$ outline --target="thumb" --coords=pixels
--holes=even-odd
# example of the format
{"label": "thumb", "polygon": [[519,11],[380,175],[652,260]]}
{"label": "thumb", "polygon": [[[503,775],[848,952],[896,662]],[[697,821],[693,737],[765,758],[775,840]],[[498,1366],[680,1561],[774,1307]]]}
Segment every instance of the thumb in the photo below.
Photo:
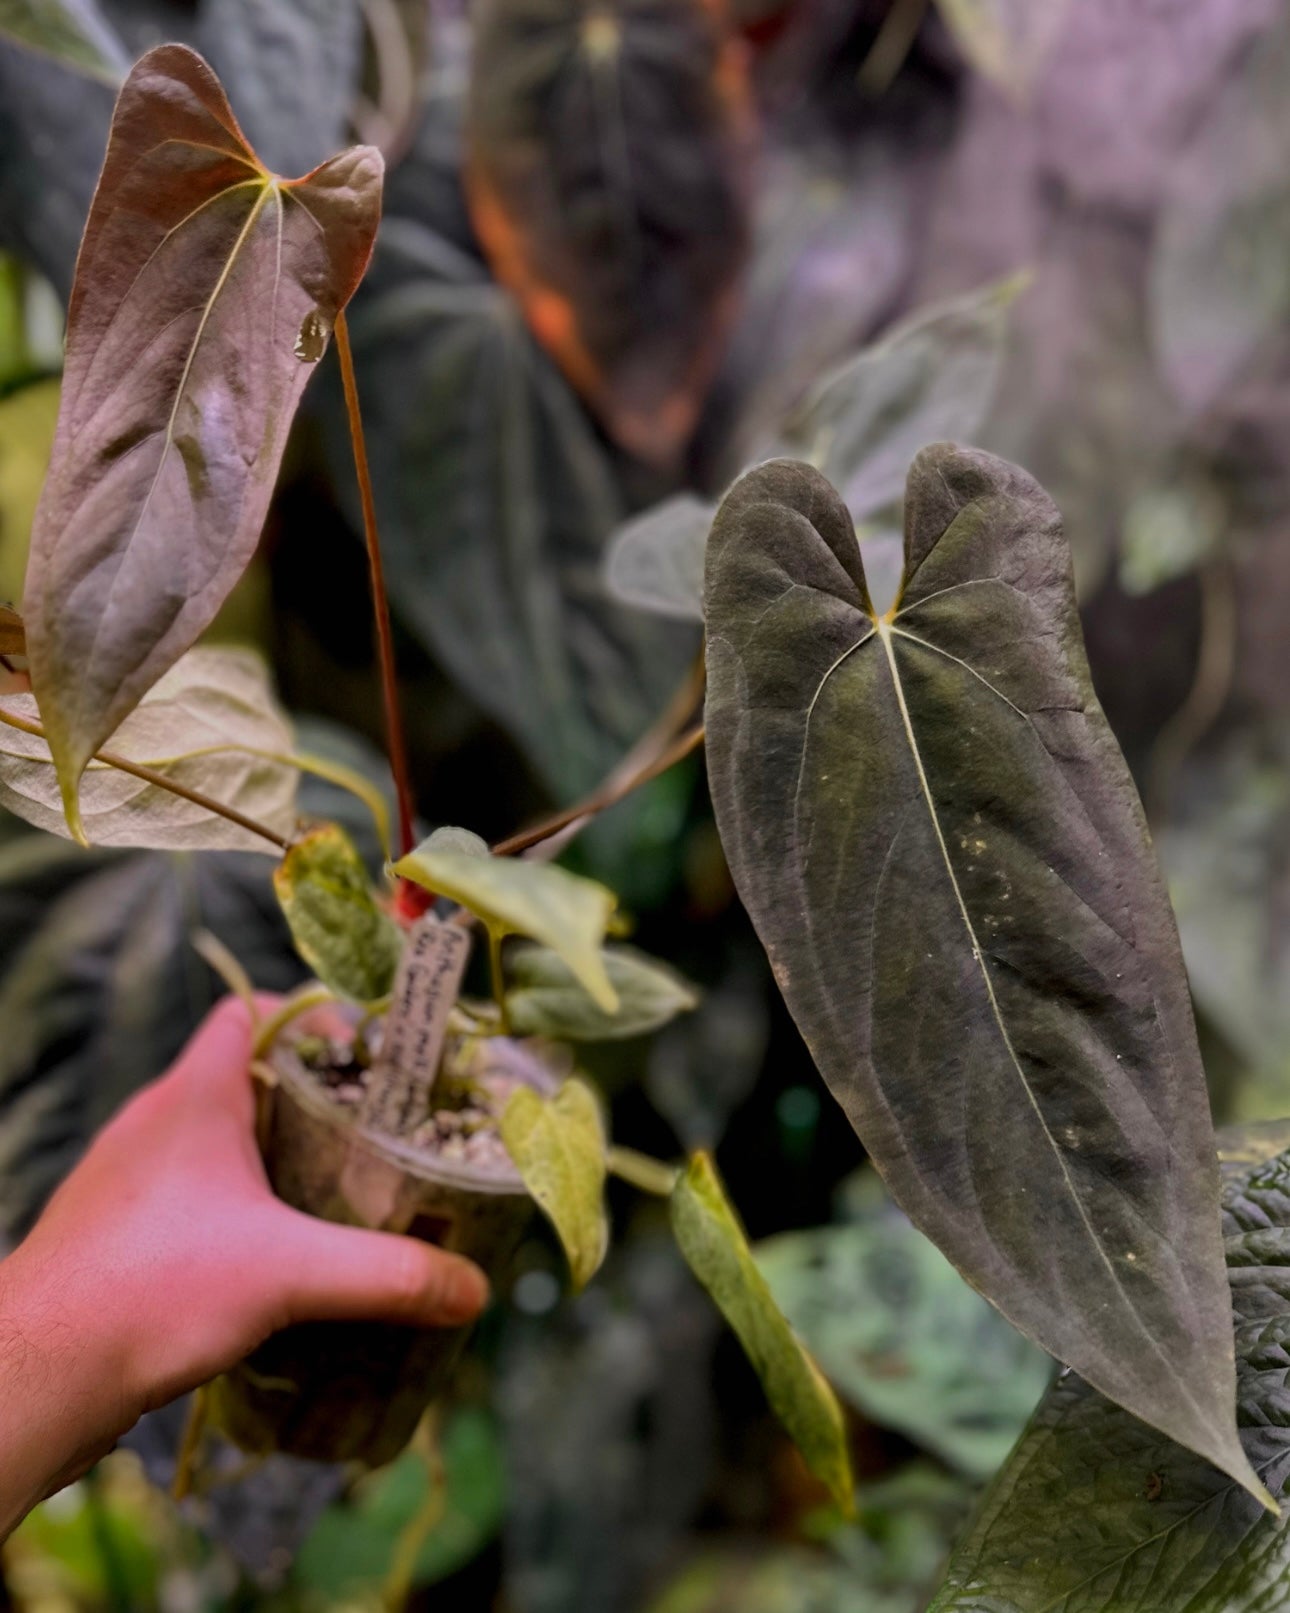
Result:
{"label": "thumb", "polygon": [[463,1325],[474,1320],[487,1302],[490,1287],[483,1271],[464,1257],[405,1236],[332,1224],[295,1210],[287,1210],[291,1230],[283,1256],[288,1276],[285,1297],[289,1321],[336,1320],[370,1320],[426,1327]]}

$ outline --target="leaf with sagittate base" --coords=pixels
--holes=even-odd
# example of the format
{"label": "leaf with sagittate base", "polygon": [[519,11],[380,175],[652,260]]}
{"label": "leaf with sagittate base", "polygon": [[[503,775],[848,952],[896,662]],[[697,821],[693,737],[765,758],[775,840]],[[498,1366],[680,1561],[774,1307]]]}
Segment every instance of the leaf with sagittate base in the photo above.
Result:
{"label": "leaf with sagittate base", "polygon": [[291,847],[274,874],[274,887],[300,956],[324,984],[350,1000],[369,1004],[386,996],[392,989],[403,946],[403,935],[396,923],[376,902],[365,867],[351,840],[340,827],[328,824],[311,831]]}
{"label": "leaf with sagittate base", "polygon": [[591,1088],[577,1079],[569,1079],[550,1100],[526,1086],[516,1088],[499,1122],[503,1142],[530,1193],[553,1225],[565,1251],[575,1289],[583,1288],[599,1268],[608,1245],[608,1225],[604,1202],[607,1146],[598,1098]]}
{"label": "leaf with sagittate base", "polygon": [[151,51],[134,67],[118,99],[103,169],[85,231],[69,308],[65,374],[52,461],[34,525],[24,604],[32,684],[58,770],[69,825],[80,834],[76,784],[91,755],[211,621],[255,550],[296,404],[337,316],[364,274],[378,220],[383,166],[378,151],[355,147],[295,182],[269,175],[243,137],[214,75],[192,51],[168,44]]}
{"label": "leaf with sagittate base", "polygon": [[[983,1501],[971,1530],[954,1555],[931,1613],[1183,1613],[1270,1613],[1284,1606],[1290,1577],[1290,1517],[1274,1518],[1223,1475],[1135,1420],[1070,1373],[1054,1384]],[[1286,1121],[1246,1128],[1222,1152],[1245,1162],[1230,1169],[1222,1196],[1227,1269],[1235,1318],[1238,1412],[1246,1454],[1273,1494],[1282,1497],[1290,1474],[1290,1437],[1285,1414],[1290,1395],[1290,1165]]]}
{"label": "leaf with sagittate base", "polygon": [[843,1414],[832,1389],[784,1317],[750,1251],[743,1229],[708,1153],[697,1152],[678,1176],[670,1200],[672,1226],[683,1256],[739,1338],[764,1387],[771,1406],[798,1447],[808,1467],[827,1487],[842,1512],[852,1513],[854,1489]]}
{"label": "leaf with sagittate base", "polygon": [[852,521],[835,490],[809,466],[779,460],[750,473],[726,497],[709,541],[707,753],[718,826],[737,886],[816,1062],[904,1209],[982,1293],[1037,1342],[1143,1420],[1205,1456],[1263,1498],[1236,1435],[1230,1314],[1218,1234],[1215,1148],[1178,938],[1129,773],[1093,693],[1075,605],[1069,553],[1054,506],[1028,475],[986,454],[939,444],[914,460],[905,501],[905,570],[896,606],[879,618],[871,605]]}

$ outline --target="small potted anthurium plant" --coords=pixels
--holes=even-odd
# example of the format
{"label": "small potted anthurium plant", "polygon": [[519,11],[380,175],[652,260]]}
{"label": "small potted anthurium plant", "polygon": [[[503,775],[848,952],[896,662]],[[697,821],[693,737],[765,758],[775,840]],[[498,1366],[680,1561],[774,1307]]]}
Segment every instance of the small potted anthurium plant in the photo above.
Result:
{"label": "small potted anthurium plant", "polygon": [[[614,895],[536,856],[587,804],[494,848],[456,827],[415,842],[373,508],[344,309],[366,268],[379,220],[382,160],[359,147],[292,181],[268,173],[246,142],[211,71],[188,49],[164,45],[140,60],[123,88],[77,266],[55,450],[36,523],[22,609],[0,618],[0,651],[31,687],[0,702],[0,801],[42,828],[101,844],[269,849],[277,894],[312,982],[258,1024],[262,1148],[275,1190],[310,1213],[430,1238],[496,1269],[536,1205],[554,1224],[576,1285],[590,1281],[606,1249],[606,1175],[666,1197],[680,1250],[734,1327],[805,1460],[845,1510],[853,1495],[843,1417],[832,1391],[774,1303],[708,1156],[667,1164],[614,1146],[572,1052],[581,1042],[651,1030],[694,1000],[666,966],[612,943]],[[854,514],[816,463],[774,458],[743,475],[703,527],[706,722],[668,754],[704,743],[718,829],[735,883],[814,1061],[898,1202],[983,1296],[1069,1370],[1027,1440],[1060,1432],[1072,1395],[1170,1476],[1116,1470],[1124,1507],[1219,1498],[1224,1542],[1259,1527],[1286,1465],[1260,1431],[1282,1423],[1263,1359],[1244,1334],[1238,1373],[1212,1125],[1176,929],[1132,781],[1093,691],[1076,608],[1069,552],[1053,504],[1025,472],[978,450],[936,443],[913,456],[903,499],[903,575],[888,601],[867,580]],[[300,390],[333,343],[344,382],[372,574],[399,825],[378,885],[336,824],[297,822],[292,782],[310,767],[372,793],[330,764],[295,754],[257,665],[242,654],[194,646],[253,554]],[[331,1324],[280,1333],[205,1394],[208,1415],[246,1449],[385,1462],[405,1444],[461,1341],[453,1335]],[[486,943],[491,995],[462,991],[475,935]],[[234,987],[251,993],[237,962],[207,949]],[[1007,1514],[1004,1478],[986,1522]]]}

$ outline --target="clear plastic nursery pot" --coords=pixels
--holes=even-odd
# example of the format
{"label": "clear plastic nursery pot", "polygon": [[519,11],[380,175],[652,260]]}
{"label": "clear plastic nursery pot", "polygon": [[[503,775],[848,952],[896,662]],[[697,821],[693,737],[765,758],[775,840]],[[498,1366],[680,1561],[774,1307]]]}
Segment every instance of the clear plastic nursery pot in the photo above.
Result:
{"label": "clear plastic nursery pot", "polygon": [[[278,1082],[265,1095],[267,1110],[262,1136],[267,1173],[277,1195],[296,1208],[332,1221],[406,1234],[470,1257],[495,1281],[500,1276],[535,1208],[509,1161],[501,1171],[444,1161],[423,1148],[362,1127],[335,1103],[289,1047],[281,1047],[272,1059]],[[329,1322],[296,1325],[272,1336],[245,1361],[212,1384],[212,1419],[236,1444],[254,1455],[275,1451],[325,1461],[357,1460],[374,1467],[390,1460],[408,1443],[425,1408],[442,1388],[471,1328],[421,1329],[382,1324]],[[540,1091],[555,1085],[549,1072],[515,1047],[509,1070]]]}

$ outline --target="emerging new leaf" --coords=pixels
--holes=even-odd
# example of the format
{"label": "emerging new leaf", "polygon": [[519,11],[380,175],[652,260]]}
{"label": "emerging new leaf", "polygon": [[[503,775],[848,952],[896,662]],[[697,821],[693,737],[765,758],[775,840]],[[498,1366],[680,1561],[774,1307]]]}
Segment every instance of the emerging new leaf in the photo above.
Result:
{"label": "emerging new leaf", "polygon": [[567,1080],[550,1100],[525,1085],[517,1088],[508,1103],[500,1123],[501,1137],[529,1192],[552,1223],[568,1258],[574,1289],[582,1289],[600,1267],[609,1241],[604,1199],[606,1168],[606,1140],[597,1095],[577,1078]]}
{"label": "emerging new leaf", "polygon": [[1029,1335],[1143,1420],[1198,1451],[1262,1497],[1236,1435],[1229,1307],[1216,1220],[1217,1182],[1212,1130],[1177,934],[1129,774],[1093,692],[1076,612],[1069,553],[1054,506],[1028,475],[988,455],[941,444],[923,451],[912,465],[905,504],[905,568],[898,603],[880,619],[872,610],[851,518],[831,486],[807,465],[772,461],[738,482],[720,510],[708,548],[708,758],[717,819],[733,875],[816,1062],[902,1206],[980,1291]]}
{"label": "emerging new leaf", "polygon": [[833,1391],[779,1309],[749,1250],[746,1238],[709,1155],[700,1152],[693,1155],[677,1178],[670,1201],[672,1226],[683,1256],[738,1336],[765,1389],[770,1405],[796,1444],[809,1468],[827,1487],[837,1506],[847,1515],[853,1511],[853,1483],[843,1414]]}
{"label": "emerging new leaf", "polygon": [[513,1033],[576,1041],[624,1039],[648,1034],[698,1005],[697,993],[678,974],[656,960],[627,947],[606,947],[601,953],[606,972],[619,1001],[612,1014],[601,1007],[578,980],[568,963],[550,948],[532,946],[516,947],[507,963],[510,986],[505,997],[506,1018]]}
{"label": "emerging new leaf", "polygon": [[289,850],[274,874],[274,887],[300,956],[323,983],[347,999],[367,1004],[386,997],[392,989],[404,939],[398,926],[376,902],[363,862],[348,836],[337,825],[324,825],[308,833]]}
{"label": "emerging new leaf", "polygon": [[82,243],[70,305],[63,390],[50,470],[35,520],[24,602],[31,679],[59,775],[69,825],[81,835],[76,785],[90,757],[210,622],[255,551],[295,407],[339,313],[365,272],[379,215],[382,161],[378,151],[356,147],[295,182],[267,173],[241,134],[218,83],[199,56],[170,44],[149,52],[133,69],[118,99],[103,169]]}
{"label": "emerging new leaf", "polygon": [[494,935],[520,934],[542,942],[564,959],[573,974],[605,1013],[614,1013],[619,1001],[606,969],[600,946],[616,904],[613,894],[598,883],[550,865],[516,859],[478,855],[472,850],[438,850],[433,837],[394,865],[394,873],[458,902],[477,915]]}
{"label": "emerging new leaf", "polygon": [[[299,766],[291,757],[293,739],[289,723],[275,703],[262,661],[250,651],[202,646],[189,652],[157,683],[111,737],[105,753],[147,767],[176,784],[216,800],[285,838],[295,830]],[[95,845],[170,850],[249,850],[273,854],[273,843],[205,807],[101,761],[92,761],[81,781],[80,802],[85,836]],[[0,699],[0,805],[47,832],[68,836],[54,764],[31,695],[17,694]]]}

